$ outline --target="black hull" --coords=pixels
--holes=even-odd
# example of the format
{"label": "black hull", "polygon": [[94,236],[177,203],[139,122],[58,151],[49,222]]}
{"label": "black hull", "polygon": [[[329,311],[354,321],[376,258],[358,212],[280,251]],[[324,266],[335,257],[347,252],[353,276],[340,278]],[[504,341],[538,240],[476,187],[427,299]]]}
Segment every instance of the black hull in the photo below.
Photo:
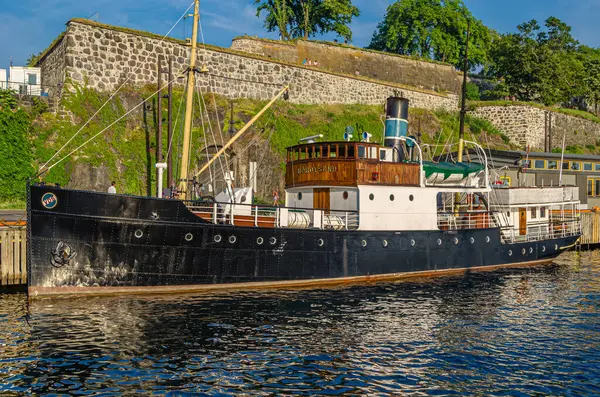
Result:
{"label": "black hull", "polygon": [[[304,285],[402,277],[406,275],[424,275],[463,270],[548,261],[576,242],[577,236],[528,243],[502,244],[499,228],[450,231],[345,231],[251,228],[208,223],[190,212],[183,203],[178,201],[31,186],[29,200],[29,222],[28,289],[33,296],[48,294],[181,291],[222,286],[256,287],[282,285]],[[58,201],[48,210],[42,203],[42,197],[52,197],[52,193]]]}

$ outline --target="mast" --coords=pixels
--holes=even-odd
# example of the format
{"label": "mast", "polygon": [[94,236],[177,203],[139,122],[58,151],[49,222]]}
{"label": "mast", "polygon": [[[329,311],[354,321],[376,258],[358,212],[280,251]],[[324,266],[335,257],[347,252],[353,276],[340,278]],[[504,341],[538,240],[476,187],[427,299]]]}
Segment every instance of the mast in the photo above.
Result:
{"label": "mast", "polygon": [[466,112],[466,86],[467,82],[468,62],[468,51],[469,39],[470,25],[470,21],[467,17],[467,25],[466,42],[464,62],[464,68],[462,90],[462,101],[460,113],[459,141],[458,156],[458,162],[462,162],[463,158],[464,142],[464,124]]}
{"label": "mast", "polygon": [[196,53],[199,18],[199,0],[194,0],[194,4],[193,27],[191,43],[190,65],[188,71],[185,122],[184,126],[183,143],[179,187],[180,197],[183,201],[186,199],[188,183],[188,167],[190,151],[190,138],[193,109],[193,98],[195,83],[195,67],[197,54]]}

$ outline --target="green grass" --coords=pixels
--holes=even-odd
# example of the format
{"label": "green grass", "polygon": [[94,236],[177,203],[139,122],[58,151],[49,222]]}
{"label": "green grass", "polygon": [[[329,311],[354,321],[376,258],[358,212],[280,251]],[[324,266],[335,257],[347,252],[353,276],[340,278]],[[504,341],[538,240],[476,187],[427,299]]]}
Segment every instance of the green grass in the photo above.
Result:
{"label": "green grass", "polygon": [[22,209],[26,209],[26,204],[25,200],[17,199],[14,199],[10,200],[0,201],[0,210]]}

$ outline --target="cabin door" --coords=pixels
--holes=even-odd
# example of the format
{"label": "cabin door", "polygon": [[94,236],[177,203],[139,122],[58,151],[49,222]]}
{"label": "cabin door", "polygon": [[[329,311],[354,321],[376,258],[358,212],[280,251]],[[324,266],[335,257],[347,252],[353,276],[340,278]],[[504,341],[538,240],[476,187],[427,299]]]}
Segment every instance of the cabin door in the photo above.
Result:
{"label": "cabin door", "polygon": [[527,212],[526,208],[519,208],[519,235],[526,235],[527,233]]}
{"label": "cabin door", "polygon": [[330,188],[314,188],[313,193],[313,208],[318,209],[323,209],[327,214],[330,209]]}

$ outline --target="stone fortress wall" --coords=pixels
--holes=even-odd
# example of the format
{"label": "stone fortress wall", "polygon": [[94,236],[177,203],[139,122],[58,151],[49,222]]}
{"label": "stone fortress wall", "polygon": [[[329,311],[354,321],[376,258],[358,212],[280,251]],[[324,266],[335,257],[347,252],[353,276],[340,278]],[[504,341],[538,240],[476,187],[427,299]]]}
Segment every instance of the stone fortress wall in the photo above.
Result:
{"label": "stone fortress wall", "polygon": [[[265,59],[254,54],[211,46],[198,49],[198,64],[208,67],[208,73],[198,75],[199,84],[202,90],[233,98],[239,97],[266,100],[272,97],[287,83],[290,87],[290,101],[295,103],[322,104],[344,103],[381,104],[387,96],[400,93],[411,101],[412,106],[429,109],[457,109],[458,95],[451,93],[444,93],[425,90],[396,83],[375,81],[362,76],[350,76],[295,64]],[[157,60],[159,55],[173,58],[175,73],[184,71],[187,65],[189,49],[182,41],[170,39],[161,42],[159,36],[147,33],[109,26],[86,20],[69,21],[65,35],[37,61],[44,75],[43,81],[51,95],[58,93],[53,87],[61,86],[66,79],[104,91],[112,91],[124,83],[140,86],[157,83]],[[177,84],[183,84],[184,80],[179,80]]]}
{"label": "stone fortress wall", "polygon": [[486,119],[510,138],[512,142],[523,146],[530,145],[532,149],[543,149],[545,144],[546,119],[548,113],[551,118],[551,125],[550,129],[552,148],[561,148],[563,135],[565,135],[565,145],[596,145],[600,139],[600,123],[586,119],[527,105],[514,104],[503,106],[479,106],[469,114]]}
{"label": "stone fortress wall", "polygon": [[448,92],[460,95],[461,81],[453,65],[415,59],[410,57],[384,53],[345,45],[313,41],[298,40],[291,42],[285,42],[244,36],[233,39],[231,48],[237,50],[291,63],[300,64],[305,59],[310,59],[317,62],[320,69],[351,75],[359,75],[387,82],[397,83],[438,92]]}

